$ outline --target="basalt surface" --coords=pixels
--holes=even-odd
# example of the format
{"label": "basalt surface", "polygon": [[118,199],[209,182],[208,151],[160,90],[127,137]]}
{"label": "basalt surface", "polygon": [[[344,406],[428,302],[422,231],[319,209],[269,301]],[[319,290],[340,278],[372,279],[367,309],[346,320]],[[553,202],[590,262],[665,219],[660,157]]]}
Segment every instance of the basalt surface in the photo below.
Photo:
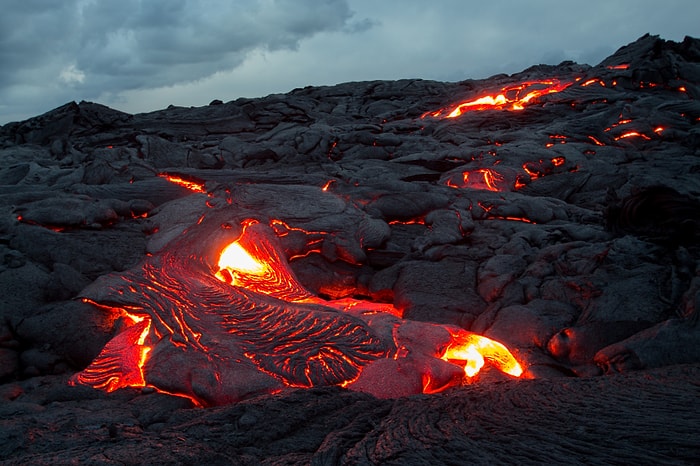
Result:
{"label": "basalt surface", "polygon": [[[416,80],[360,82],[292,90],[288,94],[132,115],[90,102],[70,103],[33,119],[0,127],[0,445],[0,460],[8,464],[137,464],[141,463],[324,464],[428,464],[560,462],[694,462],[700,455],[697,432],[700,371],[700,40],[688,38],[678,44],[647,35],[621,49],[598,65],[538,65],[514,75],[451,83]],[[273,255],[294,280],[265,293],[231,288],[234,279],[213,267],[225,240],[241,236],[242,225],[258,225]],[[503,342],[523,366],[524,374],[516,379],[487,365],[477,377],[461,377],[441,356],[455,329]],[[127,386],[109,393],[85,385],[113,384],[115,367]],[[113,358],[116,347],[147,348],[136,357]],[[312,320],[317,330],[278,335],[277,326],[294,329]],[[94,365],[110,368],[106,376],[80,379]]]}

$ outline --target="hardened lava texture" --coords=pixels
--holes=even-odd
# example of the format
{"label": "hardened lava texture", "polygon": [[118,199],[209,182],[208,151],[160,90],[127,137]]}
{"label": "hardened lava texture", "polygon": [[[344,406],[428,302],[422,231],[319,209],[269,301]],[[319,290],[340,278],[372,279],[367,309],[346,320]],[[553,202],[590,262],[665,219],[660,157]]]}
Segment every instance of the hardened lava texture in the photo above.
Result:
{"label": "hardened lava texture", "polygon": [[[699,456],[700,338],[700,41],[689,37],[677,43],[647,34],[594,66],[571,63],[534,66],[516,74],[452,83],[418,80],[357,82],[292,90],[288,93],[131,115],[92,102],[72,102],[34,118],[0,127],[0,445],[0,462],[7,464],[117,463],[348,464],[566,463],[693,463]],[[127,298],[113,299],[119,281],[169,256],[189,288],[216,302],[218,294],[197,287],[190,270],[218,290],[230,285],[215,277],[217,253],[250,220],[260,223],[299,284],[284,299],[307,293],[317,301],[312,314],[326,319],[323,302],[356,302],[398,310],[411,329],[457,328],[502,342],[527,369],[517,380],[487,367],[471,382],[437,393],[382,398],[350,387],[311,387],[316,380],[333,385],[358,375],[344,358],[336,367],[288,366],[295,383],[261,391],[242,389],[233,404],[195,409],[192,399],[147,386],[107,392],[68,382],[92,363],[116,337],[144,347],[144,322],[129,317]],[[151,323],[161,334],[176,335],[168,349],[186,341],[203,344],[226,335],[206,331],[221,314],[195,319],[183,314]],[[353,361],[363,364],[400,353],[393,338],[375,340],[361,322],[341,338],[362,343]],[[183,380],[187,367],[165,353],[141,355],[169,365],[151,369],[160,387],[200,390],[206,374]],[[173,301],[177,284],[158,274],[154,289],[140,274],[137,282],[155,303]],[[244,345],[236,358],[259,371],[254,354]],[[254,328],[254,319],[246,314],[237,328]],[[414,331],[409,342],[417,347],[426,341]],[[254,379],[267,388],[278,375]],[[201,232],[212,224],[213,237]]]}

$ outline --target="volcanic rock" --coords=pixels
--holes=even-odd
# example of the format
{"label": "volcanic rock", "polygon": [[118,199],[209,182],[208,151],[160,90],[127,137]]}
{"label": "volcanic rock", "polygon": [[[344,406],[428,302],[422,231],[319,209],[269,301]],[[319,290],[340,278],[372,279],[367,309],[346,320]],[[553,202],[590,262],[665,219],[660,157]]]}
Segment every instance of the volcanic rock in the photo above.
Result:
{"label": "volcanic rock", "polygon": [[[698,413],[700,270],[700,40],[688,37],[676,44],[647,34],[594,66],[571,63],[535,66],[514,75],[450,83],[416,80],[359,82],[296,89],[286,94],[130,115],[91,102],[69,103],[35,118],[0,126],[0,462],[4,464],[106,463],[375,464],[439,464],[477,458],[482,462],[694,462],[700,455],[695,433]],[[266,326],[234,306],[222,320],[241,332],[234,337],[202,325],[217,321],[205,308],[216,291],[231,285],[213,277],[222,237],[242,230],[257,222],[298,281],[299,302],[239,292],[260,311],[288,308],[328,323],[329,333],[341,302],[347,317],[382,343],[354,380],[339,387],[289,388],[274,364],[285,354],[254,355],[242,329],[253,332]],[[518,380],[487,365],[476,378],[466,378],[436,352],[455,330],[479,333],[505,344],[526,369]],[[145,383],[107,393],[73,382],[96,360],[125,341],[143,349]],[[175,275],[199,298],[175,303],[179,285],[145,280],[124,284],[164,258],[181,265]],[[281,371],[295,376],[296,387],[340,383],[312,356]],[[181,310],[157,322],[147,342],[138,290],[148,295],[153,308]],[[183,337],[234,351],[224,363],[216,352],[186,352]],[[457,386],[435,395],[437,379]],[[331,347],[312,339],[303,348]],[[202,314],[181,318],[192,307]],[[178,333],[182,321],[195,326]],[[193,404],[227,404],[206,409]],[[495,97],[491,106],[478,99]]]}

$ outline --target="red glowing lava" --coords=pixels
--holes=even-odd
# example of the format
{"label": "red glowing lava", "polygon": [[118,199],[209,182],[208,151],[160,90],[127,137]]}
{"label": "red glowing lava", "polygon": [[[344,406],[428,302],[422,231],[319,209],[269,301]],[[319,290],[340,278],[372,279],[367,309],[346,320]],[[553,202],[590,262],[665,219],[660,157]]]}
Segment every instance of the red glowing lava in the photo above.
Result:
{"label": "red glowing lava", "polygon": [[506,347],[500,343],[482,336],[465,332],[452,334],[453,340],[442,355],[442,359],[459,363],[464,363],[465,374],[470,377],[477,375],[485,363],[485,359],[489,361],[501,371],[515,377],[520,377],[523,371],[521,366]]}
{"label": "red glowing lava", "polygon": [[503,176],[494,169],[483,168],[470,171],[466,171],[461,174],[461,180],[451,180],[449,178],[446,182],[447,186],[455,188],[465,188],[485,190],[497,192],[504,190],[504,184],[506,183]]}
{"label": "red glowing lava", "polygon": [[606,68],[609,70],[626,70],[629,68],[629,64],[618,64],[616,65],[608,65]]}
{"label": "red glowing lava", "polygon": [[204,183],[200,181],[193,178],[188,177],[181,175],[177,175],[166,173],[159,173],[158,176],[164,178],[170,182],[177,185],[181,186],[191,191],[199,193],[208,193],[204,186]]}
{"label": "red glowing lava", "polygon": [[462,102],[453,107],[425,113],[422,117],[445,118],[454,118],[471,111],[496,110],[522,110],[534,100],[541,96],[559,92],[572,85],[574,81],[562,81],[553,77],[552,79],[527,81],[501,88],[496,94],[487,94],[474,99]]}
{"label": "red glowing lava", "polygon": [[179,240],[156,255],[148,257],[141,266],[124,274],[102,277],[83,299],[103,310],[121,316],[125,329],[112,339],[86,369],[72,377],[71,381],[110,392],[123,387],[151,387],[159,391],[190,398],[197,405],[227,404],[257,393],[272,393],[286,387],[337,385],[383,397],[401,396],[416,393],[433,393],[471,380],[485,363],[516,378],[523,374],[520,365],[502,344],[456,327],[403,320],[400,311],[390,304],[351,299],[325,300],[313,295],[298,281],[276,244],[276,235],[271,226],[254,219],[242,220],[237,226],[208,217]]}

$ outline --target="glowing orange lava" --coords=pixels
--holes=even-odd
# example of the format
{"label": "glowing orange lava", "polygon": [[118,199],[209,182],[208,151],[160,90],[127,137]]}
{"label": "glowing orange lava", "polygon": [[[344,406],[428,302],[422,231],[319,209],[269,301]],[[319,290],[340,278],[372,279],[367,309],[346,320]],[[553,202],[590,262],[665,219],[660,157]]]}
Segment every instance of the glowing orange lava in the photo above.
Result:
{"label": "glowing orange lava", "polygon": [[497,192],[502,190],[501,186],[504,181],[504,177],[494,170],[485,168],[471,171],[466,171],[462,173],[462,178],[461,183],[457,184],[448,180],[447,185],[454,188],[464,188],[479,189]]}
{"label": "glowing orange lava", "polygon": [[260,242],[255,241],[255,234],[248,234],[250,229],[254,230],[260,226],[256,220],[248,220],[243,223],[243,230],[240,238],[225,247],[220,254],[218,261],[219,270],[214,274],[218,279],[226,283],[280,299],[296,302],[307,300],[313,296],[295,279],[290,268],[275,250]]}
{"label": "glowing orange lava", "polygon": [[641,138],[645,140],[649,140],[652,139],[648,136],[644,134],[637,131],[630,131],[615,137],[614,140],[618,140],[623,139],[637,137]]}
{"label": "glowing orange lava", "polygon": [[[217,278],[234,286],[242,286],[254,291],[277,297],[284,297],[290,301],[320,304],[345,312],[388,313],[401,318],[401,313],[389,304],[374,303],[352,299],[345,299],[328,301],[316,297],[307,292],[296,280],[291,272],[278,256],[266,248],[255,248],[248,250],[242,244],[251,244],[247,234],[247,228],[257,225],[256,221],[249,221],[243,231],[241,237],[224,248],[219,257]],[[519,378],[523,371],[520,365],[504,345],[488,338],[458,329],[452,329],[450,333],[452,337],[443,354],[435,354],[441,359],[464,367],[465,374],[469,377],[474,377],[481,370],[486,360],[502,372]],[[345,381],[343,385],[349,385],[353,381]]]}
{"label": "glowing orange lava", "polygon": [[[266,268],[264,264],[256,260],[237,242],[233,242],[226,247],[222,252],[218,264],[220,269],[216,276],[223,281],[228,282],[234,285],[237,285],[235,277],[238,273],[250,274],[258,276],[264,275]],[[228,271],[228,274],[224,274],[223,271]],[[231,279],[228,278],[230,275]]]}
{"label": "glowing orange lava", "polygon": [[605,144],[598,139],[591,135],[588,136],[588,137],[595,145],[600,146],[604,146]]}
{"label": "glowing orange lava", "polygon": [[422,217],[418,217],[420,218],[416,218],[405,220],[392,220],[387,223],[390,225],[425,225],[425,219]]}
{"label": "glowing orange lava", "polygon": [[453,340],[442,355],[442,359],[446,361],[458,361],[464,363],[465,374],[469,377],[477,375],[487,360],[504,373],[517,377],[522,376],[523,370],[521,366],[506,347],[502,344],[496,341],[480,335],[463,332],[458,333],[453,333]]}
{"label": "glowing orange lava", "polygon": [[571,85],[574,81],[569,81],[563,82],[558,79],[554,78],[553,79],[543,80],[527,81],[513,85],[503,87],[497,94],[486,95],[467,101],[461,103],[451,109],[442,109],[435,111],[425,113],[422,118],[428,117],[439,118],[454,118],[470,111],[495,110],[522,110],[535,99],[541,96],[559,92],[565,89]]}
{"label": "glowing orange lava", "polygon": [[[190,235],[147,258],[140,266],[124,273],[103,277],[84,301],[122,318],[122,329],[104,348],[88,367],[73,376],[69,383],[86,385],[109,392],[126,387],[151,387],[156,391],[189,398],[197,407],[231,403],[256,393],[274,393],[285,387],[339,386],[384,397],[437,392],[472,379],[485,363],[513,377],[520,377],[523,369],[504,345],[457,327],[402,319],[401,311],[389,303],[378,303],[349,298],[328,301],[312,294],[296,278],[288,262],[276,246],[274,227],[287,224],[281,221],[244,220],[236,227],[211,215],[192,228],[200,232],[219,231],[190,240]],[[217,238],[217,254],[202,248],[185,254],[183,245],[202,245],[202,238]]]}
{"label": "glowing orange lava", "polygon": [[[293,301],[319,303],[344,311],[359,307],[365,311],[388,312],[400,317],[400,313],[390,310],[393,306],[385,304],[377,304],[350,299],[328,301],[319,299],[308,293],[288,294],[287,288],[298,290],[303,288],[285,267],[275,271],[281,264],[279,257],[272,256],[269,250],[259,249],[249,252],[239,243],[245,234],[245,230],[240,239],[232,242],[222,250],[218,260],[219,271],[215,274],[220,280],[235,286],[244,286],[255,291],[276,296],[286,296]],[[483,336],[461,331],[452,331],[452,340],[443,354],[437,356],[444,360],[464,365],[465,374],[470,377],[476,376],[487,360],[502,372],[518,378],[522,373],[522,368],[507,348],[502,344]],[[267,283],[271,281],[279,285],[279,287],[259,286],[260,281]],[[270,262],[266,262],[265,254]],[[254,225],[255,221],[248,224]],[[271,265],[276,263],[277,267]]]}
{"label": "glowing orange lava", "polygon": [[[143,371],[143,367],[152,348],[144,343],[151,327],[151,319],[134,315],[121,310],[121,314],[133,323],[127,330],[121,333],[107,344],[101,353],[94,363],[93,371],[84,371],[76,375],[76,382],[92,386],[107,392],[112,392],[118,389],[128,387],[146,387]],[[113,374],[108,377],[104,377],[104,373]]]}
{"label": "glowing orange lava", "polygon": [[626,70],[629,68],[629,64],[619,64],[617,65],[608,65],[606,68],[610,70]]}
{"label": "glowing orange lava", "polygon": [[601,79],[597,78],[592,78],[580,84],[582,86],[580,87],[585,87],[589,86],[593,84],[597,84],[605,88],[605,84]]}
{"label": "glowing orange lava", "polygon": [[16,218],[17,221],[23,223],[27,223],[25,224],[40,226],[55,232],[63,232],[68,228],[61,226],[52,225],[44,224],[40,224],[36,222],[29,220],[25,218],[21,215],[17,215]]}
{"label": "glowing orange lava", "polygon": [[199,193],[207,193],[203,182],[199,182],[192,179],[186,179],[185,177],[177,175],[173,175],[166,173],[159,173],[158,176],[167,180],[172,183],[183,187],[191,191]]}
{"label": "glowing orange lava", "polygon": [[542,159],[536,162],[527,162],[522,165],[523,169],[529,177],[531,181],[542,177],[551,174],[557,166],[558,167],[563,166],[566,161],[565,157],[561,156],[555,157],[548,160]]}

